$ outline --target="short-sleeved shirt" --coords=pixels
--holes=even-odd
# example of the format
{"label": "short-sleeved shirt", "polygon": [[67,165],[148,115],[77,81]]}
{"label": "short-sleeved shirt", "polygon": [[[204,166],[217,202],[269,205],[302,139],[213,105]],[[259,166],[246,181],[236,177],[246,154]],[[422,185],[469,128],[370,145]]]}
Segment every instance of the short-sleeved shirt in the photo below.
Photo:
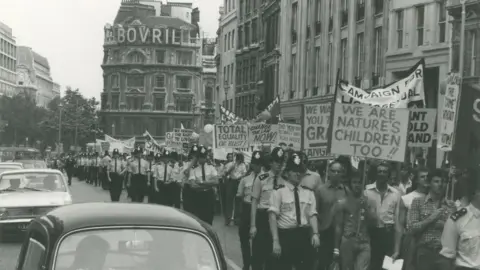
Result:
{"label": "short-sleeved shirt", "polygon": [[149,169],[149,164],[146,160],[142,159],[134,159],[129,162],[129,172],[136,175],[140,174],[142,175],[146,175]]}
{"label": "short-sleeved shirt", "polygon": [[110,172],[117,173],[121,173],[123,169],[122,166],[123,162],[117,158],[114,158],[109,162],[108,167],[108,171]]}
{"label": "short-sleeved shirt", "polygon": [[108,156],[104,156],[101,160],[100,165],[102,167],[107,167],[112,159],[111,157],[107,155]]}
{"label": "short-sleeved shirt", "polygon": [[299,196],[300,210],[301,224],[297,224],[296,213],[294,189],[295,188],[290,182],[285,182],[284,186],[274,191],[271,197],[270,207],[269,207],[268,211],[277,214],[277,226],[281,229],[288,229],[300,227],[305,227],[310,225],[310,218],[317,215],[316,206],[315,194],[309,189],[304,188],[300,186],[297,187]]}
{"label": "short-sleeved shirt", "polygon": [[[173,170],[171,166],[167,164],[163,163],[159,163],[154,167],[153,176],[156,181],[165,182],[169,182],[173,180],[172,177],[172,172]],[[166,170],[166,177],[165,174],[165,168]]]}
{"label": "short-sleeved shirt", "polygon": [[461,217],[453,219],[449,218],[445,223],[441,239],[442,248],[440,254],[445,257],[452,259],[455,259],[455,265],[461,267],[476,269],[480,269],[480,210],[469,204],[467,207],[457,211],[467,211]]}
{"label": "short-sleeved shirt", "polygon": [[199,165],[194,168],[190,169],[189,177],[188,180],[191,181],[210,182],[216,180],[216,179],[218,175],[216,170],[214,166],[205,163],[204,165],[205,171],[205,181],[203,180],[202,171],[202,167],[203,166]]}
{"label": "short-sleeved shirt", "polygon": [[329,228],[333,225],[333,221],[335,213],[335,209],[334,207],[338,201],[344,199],[347,193],[347,190],[345,186],[341,184],[335,185],[329,182],[321,186],[315,191],[317,200],[316,203],[319,220],[318,221],[318,228],[320,232]]}
{"label": "short-sleeved shirt", "polygon": [[239,179],[244,176],[247,172],[247,168],[245,163],[242,163],[238,164],[234,162],[232,162],[232,164],[228,166],[226,170],[228,171],[233,165],[233,169],[228,176],[232,179]]}
{"label": "short-sleeved shirt", "polygon": [[366,197],[372,202],[376,209],[378,220],[377,227],[381,228],[387,225],[395,225],[397,206],[401,195],[399,191],[392,187],[388,186],[383,198],[380,192],[377,188],[375,183],[366,186],[364,193]]}
{"label": "short-sleeved shirt", "polygon": [[183,170],[183,166],[180,166],[179,162],[175,162],[173,167],[172,170],[172,181],[180,183],[183,182],[184,176]]}
{"label": "short-sleeved shirt", "polygon": [[242,178],[239,184],[236,196],[242,198],[243,202],[250,203],[252,202],[252,194],[254,183],[257,181],[261,181],[257,178],[263,173],[261,172],[257,174],[253,172]]}
{"label": "short-sleeved shirt", "polygon": [[277,179],[277,186],[285,184],[283,178],[279,175],[276,176],[272,171],[259,176],[259,181],[254,183],[253,191],[252,194],[252,198],[258,200],[257,208],[267,210],[270,206],[270,202],[271,196],[275,190],[275,185],[274,187],[275,180],[275,176]]}
{"label": "short-sleeved shirt", "polygon": [[318,173],[308,170],[307,171],[301,181],[301,185],[308,188],[312,190],[316,190],[322,183],[322,181],[321,177]]}

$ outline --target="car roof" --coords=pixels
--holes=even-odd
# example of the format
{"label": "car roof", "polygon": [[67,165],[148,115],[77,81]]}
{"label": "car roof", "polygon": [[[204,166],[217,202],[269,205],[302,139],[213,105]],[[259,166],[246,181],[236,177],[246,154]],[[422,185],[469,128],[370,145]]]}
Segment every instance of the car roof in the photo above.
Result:
{"label": "car roof", "polygon": [[[181,210],[174,208],[165,206],[150,204],[124,203],[112,203],[98,202],[96,203],[79,203],[57,208],[48,213],[47,217],[53,224],[55,230],[61,229],[62,233],[84,228],[110,226],[157,226],[178,227],[198,231],[204,233],[211,234],[214,232],[206,224],[194,217]],[[61,228],[57,227],[61,224]]]}
{"label": "car roof", "polygon": [[39,160],[25,159],[27,160],[20,159],[16,159],[22,162],[20,163],[45,163],[45,161],[43,160]]}
{"label": "car roof", "polygon": [[31,168],[33,169],[23,169],[8,171],[1,173],[0,175],[16,174],[27,173],[49,173],[58,174],[63,176],[63,173],[58,170],[50,169],[35,169]]}
{"label": "car roof", "polygon": [[0,162],[0,167],[3,166],[19,166],[23,167],[23,164],[18,162]]}

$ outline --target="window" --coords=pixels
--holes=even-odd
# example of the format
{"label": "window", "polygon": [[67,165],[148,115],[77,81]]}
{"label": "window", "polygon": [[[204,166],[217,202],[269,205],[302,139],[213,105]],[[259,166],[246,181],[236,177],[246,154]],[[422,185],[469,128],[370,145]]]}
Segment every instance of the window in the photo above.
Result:
{"label": "window", "polygon": [[334,6],[333,5],[333,1],[331,0],[329,2],[329,17],[328,28],[329,32],[332,32],[333,30],[333,10]]}
{"label": "window", "polygon": [[328,53],[327,72],[327,94],[329,94],[331,89],[329,88],[332,86],[333,76],[333,72],[332,70],[333,66],[332,66],[334,58],[333,55],[333,46],[331,42],[330,42],[328,46]]}
{"label": "window", "polygon": [[439,16],[438,23],[439,27],[438,28],[438,41],[439,43],[443,43],[446,42],[446,30],[447,18],[447,14],[444,2],[437,2],[438,4],[439,13],[438,16]]}
{"label": "window", "polygon": [[232,30],[231,40],[230,41],[232,50],[233,49],[235,48],[235,37],[234,39],[235,35],[235,30]]}
{"label": "window", "polygon": [[243,78],[243,84],[245,85],[249,83],[249,60],[244,60],[244,64],[243,65],[244,69],[243,73],[244,71]]}
{"label": "window", "polygon": [[467,38],[466,51],[466,62],[465,66],[466,66],[464,74],[468,77],[471,76],[475,76],[476,74],[476,52],[477,48],[476,44],[477,34],[475,30],[470,30],[466,35],[468,39]]}
{"label": "window", "polygon": [[312,0],[306,0],[307,5],[306,9],[307,11],[305,16],[306,16],[305,22],[306,20],[306,39],[308,40],[310,37],[310,32],[311,28],[310,23],[310,11],[312,7]]}
{"label": "window", "polygon": [[420,46],[424,45],[424,18],[425,8],[422,4],[422,6],[417,6],[416,9],[416,21],[417,27],[416,25],[417,33],[417,45]]}
{"label": "window", "polygon": [[348,81],[348,76],[347,71],[348,65],[347,60],[348,62],[348,53],[347,48],[348,42],[347,38],[345,38],[341,40],[341,63],[340,61],[341,66],[340,71],[341,71],[341,75],[340,75],[342,79],[347,79]]}
{"label": "window", "polygon": [[186,30],[182,30],[182,43],[190,43],[190,31]]}
{"label": "window", "polygon": [[193,52],[189,51],[177,51],[176,53],[177,61],[177,65],[192,65],[193,59]]}
{"label": "window", "polygon": [[192,110],[192,101],[189,99],[176,99],[176,111],[183,112],[191,112]]}
{"label": "window", "polygon": [[[309,95],[309,89],[311,85],[311,80],[310,82],[309,77],[308,75],[306,76],[304,93],[303,97],[308,97]],[[309,63],[310,61],[305,60],[304,66],[305,74],[310,74],[310,68]],[[307,46],[305,52],[305,59],[310,59],[310,50],[309,46]]]}
{"label": "window", "polygon": [[45,252],[46,248],[45,247],[41,242],[34,239],[35,238],[30,238],[29,241],[28,246],[25,252],[25,255],[23,264],[20,269],[27,270],[31,270],[38,269],[44,260]]}
{"label": "window", "polygon": [[227,49],[228,52],[231,48],[230,45],[231,36],[231,32],[230,32],[226,35],[225,39],[226,38],[225,40]]}
{"label": "window", "polygon": [[244,4],[245,0],[240,0],[239,4],[240,6],[239,15],[241,19],[245,14],[244,13]]}
{"label": "window", "polygon": [[141,109],[144,102],[144,97],[142,96],[128,96],[127,99],[127,109],[132,110],[139,110]]}
{"label": "window", "polygon": [[243,31],[241,27],[239,27],[238,30],[238,40],[237,38],[238,45],[238,49],[242,49],[243,47]]}
{"label": "window", "polygon": [[403,39],[404,15],[404,11],[402,10],[400,10],[396,12],[396,19],[397,43],[397,48],[399,49],[403,48]]}
{"label": "window", "polygon": [[127,59],[129,63],[143,63],[145,62],[145,58],[143,54],[135,51],[129,54]]}
{"label": "window", "polygon": [[229,83],[228,77],[227,74],[227,66],[224,66],[223,71],[223,75],[225,79],[225,82],[228,83]]}
{"label": "window", "polygon": [[292,70],[291,83],[291,98],[293,98],[297,95],[295,95],[297,85],[297,81],[298,77],[297,70],[298,69],[297,60],[296,54],[292,54],[291,61]]}
{"label": "window", "polygon": [[253,57],[250,61],[250,83],[256,82],[256,59],[254,58]]}
{"label": "window", "polygon": [[213,88],[211,87],[206,87],[205,90],[205,100],[206,104],[210,104],[213,103]]}
{"label": "window", "polygon": [[250,45],[250,25],[246,24],[248,25],[245,25],[244,30],[245,34],[244,41],[245,42],[244,46],[246,46],[246,47]]}
{"label": "window", "polygon": [[365,0],[356,0],[357,2],[357,12],[356,17],[357,21],[361,21],[362,20],[365,18]]}
{"label": "window", "polygon": [[297,18],[298,12],[298,2],[296,2],[292,4],[292,10],[291,29],[291,33],[292,37],[291,38],[292,44],[295,44],[297,41],[298,22],[298,16]]}
{"label": "window", "polygon": [[314,87],[312,92],[312,96],[314,96],[318,95],[318,87],[320,86],[321,66],[323,62],[321,60],[321,49],[320,47],[316,47],[315,50],[315,56],[314,72],[311,74],[314,74]]}
{"label": "window", "polygon": [[322,9],[321,4],[322,4],[321,0],[316,0],[316,12],[315,19],[316,23],[315,28],[315,36],[320,35],[321,31],[321,21],[322,15],[321,13]]}
{"label": "window", "polygon": [[165,60],[166,53],[165,50],[157,50],[155,51],[156,57],[156,62],[159,63],[165,63],[166,61],[165,62],[166,58]]}
{"label": "window", "polygon": [[258,40],[257,33],[257,19],[253,19],[255,20],[252,20],[252,25],[251,23],[252,30],[251,28],[252,32],[252,44],[256,44]]}
{"label": "window", "polygon": [[374,0],[374,9],[375,13],[373,14],[378,15],[383,13],[384,4],[384,0]]}
{"label": "window", "polygon": [[165,88],[165,76],[163,75],[159,75],[155,76],[155,88]]}
{"label": "window", "polygon": [[342,7],[341,14],[341,27],[347,26],[348,22],[348,9],[349,1],[347,0],[341,0]]}
{"label": "window", "polygon": [[162,111],[165,110],[165,98],[163,97],[155,97],[154,102],[154,110],[158,111]]}
{"label": "window", "polygon": [[118,110],[119,108],[119,96],[117,95],[112,95],[111,108],[113,110]]}
{"label": "window", "polygon": [[173,30],[174,34],[174,43],[181,43],[181,37],[182,39],[181,30]]}
{"label": "window", "polygon": [[234,69],[235,71],[234,63],[231,64],[230,80],[233,84],[234,81]]}
{"label": "window", "polygon": [[119,75],[115,74],[113,75],[111,75],[111,84],[112,88],[119,88]]}
{"label": "window", "polygon": [[143,88],[144,86],[144,75],[142,74],[129,74],[127,77],[127,85],[128,87],[139,88]]}
{"label": "window", "polygon": [[190,76],[176,76],[176,88],[179,89],[191,89],[191,83],[192,77]]}
{"label": "window", "polygon": [[363,31],[362,33],[357,33],[356,54],[357,59],[356,64],[357,64],[356,71],[356,80],[358,79],[362,79],[364,75],[365,55],[364,35]]}
{"label": "window", "polygon": [[237,63],[237,70],[236,81],[238,85],[241,85],[242,83],[242,78],[243,80],[242,74],[243,70],[242,69],[242,65],[240,61],[238,65]]}
{"label": "window", "polygon": [[165,134],[167,131],[167,126],[168,124],[166,120],[164,119],[155,119],[156,125],[156,136],[165,136]]}
{"label": "window", "polygon": [[[374,38],[374,51],[373,58],[374,56],[373,63],[374,67],[373,69],[375,74],[374,74],[373,78],[378,78],[380,73],[380,69],[383,57],[383,53],[382,38],[382,31],[383,31],[382,27],[377,27],[376,29],[375,27]],[[378,84],[378,80],[374,79],[372,85],[376,85]]]}

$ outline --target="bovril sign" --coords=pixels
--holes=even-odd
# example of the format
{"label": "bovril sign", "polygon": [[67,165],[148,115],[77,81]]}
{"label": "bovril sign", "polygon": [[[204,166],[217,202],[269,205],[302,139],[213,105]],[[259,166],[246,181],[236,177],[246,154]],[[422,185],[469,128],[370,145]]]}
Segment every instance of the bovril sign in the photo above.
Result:
{"label": "bovril sign", "polygon": [[107,40],[119,43],[146,43],[161,44],[165,43],[164,37],[164,33],[169,29],[165,28],[159,28],[137,27],[112,27],[114,28],[105,29],[105,34]]}

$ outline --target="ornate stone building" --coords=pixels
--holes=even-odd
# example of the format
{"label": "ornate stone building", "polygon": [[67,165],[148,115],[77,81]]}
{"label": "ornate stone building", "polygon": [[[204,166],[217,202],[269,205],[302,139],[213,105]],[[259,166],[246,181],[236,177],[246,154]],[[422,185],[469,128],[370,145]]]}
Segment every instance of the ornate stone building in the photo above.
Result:
{"label": "ornate stone building", "polygon": [[182,125],[186,128],[192,128],[201,125],[201,106],[206,101],[202,89],[202,40],[198,37],[199,29],[198,25],[199,17],[199,9],[191,9],[191,22],[175,17],[157,16],[155,7],[142,4],[137,0],[123,0],[113,25],[107,24],[105,28],[104,58],[102,65],[104,76],[104,85],[101,97],[101,119],[104,131],[119,139],[137,136],[138,141],[142,140],[142,135],[146,130],[157,139],[162,140],[165,134]]}

